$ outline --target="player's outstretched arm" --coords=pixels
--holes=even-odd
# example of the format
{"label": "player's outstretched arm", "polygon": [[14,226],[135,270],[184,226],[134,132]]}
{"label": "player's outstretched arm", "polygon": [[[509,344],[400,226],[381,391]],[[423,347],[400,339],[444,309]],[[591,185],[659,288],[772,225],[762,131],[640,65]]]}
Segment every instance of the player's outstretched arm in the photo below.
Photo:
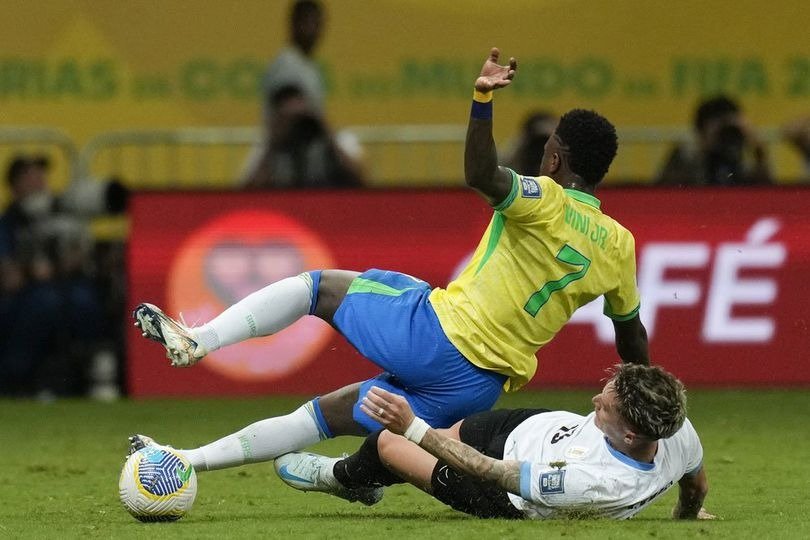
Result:
{"label": "player's outstretched arm", "polygon": [[493,47],[475,82],[475,93],[466,138],[464,164],[465,178],[467,185],[478,191],[493,206],[499,205],[509,194],[512,186],[511,174],[505,169],[498,167],[496,148],[492,133],[492,98],[494,90],[510,85],[516,72],[518,62],[511,57],[508,65],[498,65],[500,51]]}
{"label": "player's outstretched arm", "polygon": [[708,492],[708,485],[705,472],[702,467],[698,473],[690,476],[683,476],[679,482],[679,498],[671,516],[675,519],[716,519],[716,516],[707,512],[702,506],[705,498]]}
{"label": "player's outstretched arm", "polygon": [[423,420],[416,418],[405,398],[378,387],[372,387],[361,403],[361,409],[369,416],[382,424],[391,432],[404,436],[437,458],[447,463],[453,468],[479,479],[495,483],[504,490],[520,495],[520,463],[515,461],[504,461],[488,457],[462,442],[445,436],[429,427]]}
{"label": "player's outstretched arm", "polygon": [[624,321],[614,321],[615,341],[616,349],[621,359],[626,363],[637,363],[646,365],[650,365],[647,333],[638,315],[631,319]]}

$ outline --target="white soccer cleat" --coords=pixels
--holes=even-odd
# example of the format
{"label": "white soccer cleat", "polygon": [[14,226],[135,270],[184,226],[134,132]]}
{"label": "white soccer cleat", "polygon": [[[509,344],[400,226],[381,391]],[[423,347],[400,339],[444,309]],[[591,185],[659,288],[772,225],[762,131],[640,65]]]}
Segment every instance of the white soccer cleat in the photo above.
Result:
{"label": "white soccer cleat", "polygon": [[135,326],[140,328],[144,337],[151,339],[160,343],[166,348],[168,358],[174,366],[184,367],[193,365],[204,357],[207,353],[205,347],[197,341],[188,327],[181,323],[169,317],[158,307],[148,303],[144,303],[137,306],[132,315],[135,320]]}
{"label": "white soccer cleat", "polygon": [[292,452],[275,458],[274,466],[278,475],[287,485],[302,491],[315,491],[327,493],[344,499],[350,502],[360,502],[365,505],[370,506],[379,502],[383,496],[383,487],[349,489],[342,486],[332,473],[333,467],[342,458],[331,458],[311,453]]}

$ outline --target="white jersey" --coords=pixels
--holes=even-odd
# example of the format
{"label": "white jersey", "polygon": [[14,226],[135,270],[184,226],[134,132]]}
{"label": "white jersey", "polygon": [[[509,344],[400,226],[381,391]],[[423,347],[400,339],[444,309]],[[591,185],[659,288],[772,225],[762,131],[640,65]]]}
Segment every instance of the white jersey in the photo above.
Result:
{"label": "white jersey", "polygon": [[504,460],[521,461],[520,488],[521,496],[509,494],[512,504],[530,518],[537,519],[570,516],[580,514],[622,519],[631,517],[643,509],[685,475],[696,473],[700,470],[703,452],[698,436],[688,419],[677,433],[670,438],[660,440],[653,464],[639,462],[613,449],[594,422],[595,412],[585,416],[563,411],[555,411],[532,416],[523,422],[509,434],[505,445]]}

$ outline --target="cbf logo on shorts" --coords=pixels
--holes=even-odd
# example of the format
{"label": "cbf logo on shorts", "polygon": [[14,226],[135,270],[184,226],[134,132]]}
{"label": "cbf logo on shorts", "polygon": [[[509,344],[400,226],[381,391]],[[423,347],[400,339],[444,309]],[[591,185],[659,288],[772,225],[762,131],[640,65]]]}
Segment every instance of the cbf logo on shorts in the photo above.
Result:
{"label": "cbf logo on shorts", "polygon": [[554,494],[559,494],[564,493],[564,484],[565,470],[558,470],[540,474],[539,482],[540,493],[545,495]]}
{"label": "cbf logo on shorts", "polygon": [[521,176],[521,185],[522,197],[527,198],[541,198],[541,190],[539,184],[534,179],[529,177]]}

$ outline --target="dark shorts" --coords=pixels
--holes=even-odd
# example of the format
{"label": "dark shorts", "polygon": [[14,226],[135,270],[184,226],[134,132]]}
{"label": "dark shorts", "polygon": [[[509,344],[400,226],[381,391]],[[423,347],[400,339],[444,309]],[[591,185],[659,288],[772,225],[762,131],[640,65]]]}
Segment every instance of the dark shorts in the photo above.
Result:
{"label": "dark shorts", "polygon": [[[506,491],[494,484],[478,480],[456,471],[440,460],[434,469],[431,480],[434,497],[455,509],[477,517],[488,518],[522,519],[524,514],[512,505]],[[497,459],[503,459],[505,443],[508,436],[519,424],[534,415],[549,412],[548,409],[506,409],[479,413],[466,418],[460,426],[460,437],[461,441],[488,456]]]}

